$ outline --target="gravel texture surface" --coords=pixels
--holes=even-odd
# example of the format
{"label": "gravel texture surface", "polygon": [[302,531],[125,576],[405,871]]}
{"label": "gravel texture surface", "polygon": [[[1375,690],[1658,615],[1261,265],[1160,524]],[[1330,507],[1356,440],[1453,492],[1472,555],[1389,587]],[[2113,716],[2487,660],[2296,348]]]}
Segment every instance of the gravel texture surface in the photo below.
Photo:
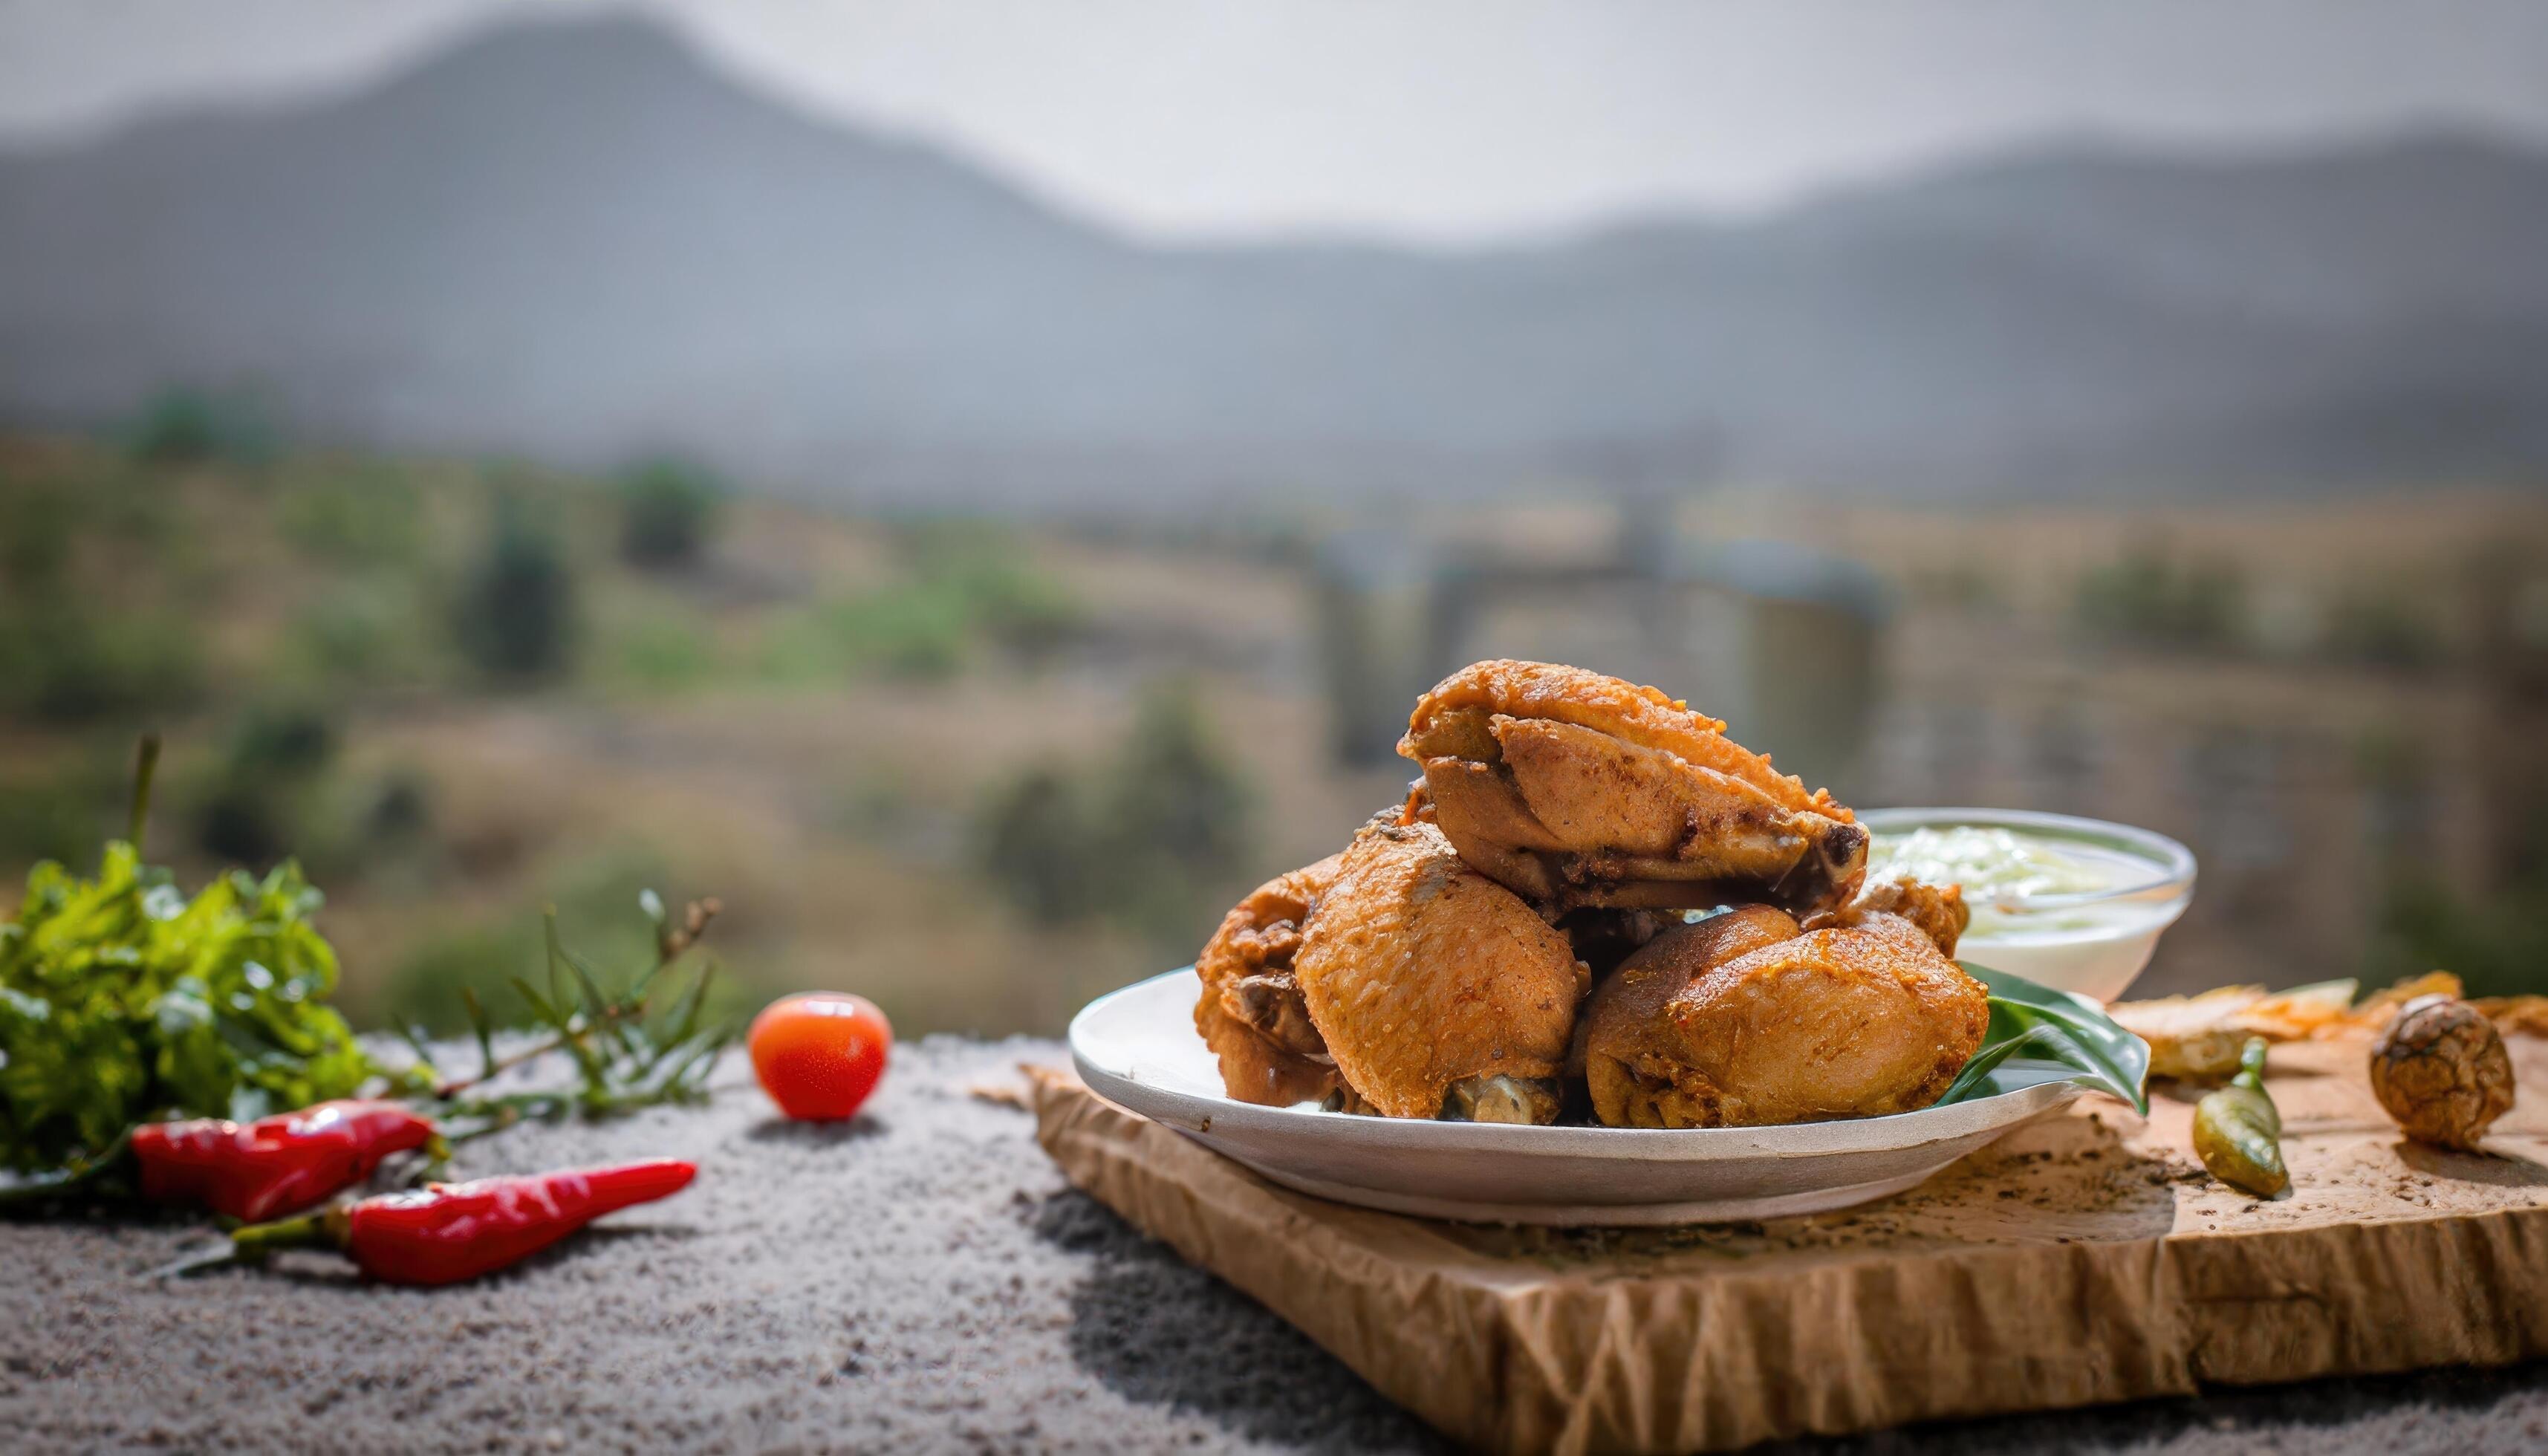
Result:
{"label": "gravel texture surface", "polygon": [[[841,1128],[778,1122],[736,1059],[707,1110],[660,1110],[601,1127],[527,1127],[469,1146],[466,1171],[479,1174],[670,1154],[699,1161],[699,1183],[672,1201],[627,1213],[511,1273],[472,1286],[422,1293],[369,1287],[320,1254],[290,1255],[271,1269],[152,1285],[135,1279],[202,1237],[199,1226],[172,1221],[0,1226],[0,1444],[17,1451],[174,1450],[1438,1450],[1438,1441],[1291,1328],[1066,1187],[1035,1144],[1027,1115],[968,1095],[1025,1060],[1061,1060],[1054,1043],[934,1040],[904,1046],[868,1113]],[[2533,1451],[2548,1449],[2548,1368],[2314,1385],[1806,1444],[1816,1451]]]}

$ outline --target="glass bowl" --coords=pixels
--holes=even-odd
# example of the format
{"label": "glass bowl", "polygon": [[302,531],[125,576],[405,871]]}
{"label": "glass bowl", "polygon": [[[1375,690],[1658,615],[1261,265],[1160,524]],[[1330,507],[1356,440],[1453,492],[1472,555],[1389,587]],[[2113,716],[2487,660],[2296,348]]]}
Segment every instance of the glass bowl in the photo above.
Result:
{"label": "glass bowl", "polygon": [[2022,842],[2039,845],[2109,879],[2094,889],[2051,892],[1965,893],[1974,918],[1958,947],[1958,957],[2107,1003],[2119,997],[2147,964],[2162,933],[2184,913],[2193,895],[2197,865],[2192,852],[2171,838],[2136,827],[2080,817],[2030,811],[1975,808],[1899,808],[1862,811],[1857,816],[1876,839],[1870,851],[1871,867],[1889,840],[1922,829],[1979,828],[2005,831]]}

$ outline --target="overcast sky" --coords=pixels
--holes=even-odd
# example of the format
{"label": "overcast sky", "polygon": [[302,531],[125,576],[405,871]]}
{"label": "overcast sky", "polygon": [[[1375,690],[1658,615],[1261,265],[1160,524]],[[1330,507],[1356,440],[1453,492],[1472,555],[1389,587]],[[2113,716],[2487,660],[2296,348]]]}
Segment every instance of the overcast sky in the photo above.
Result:
{"label": "overcast sky", "polygon": [[[2055,133],[2088,131],[2185,148],[2280,146],[2443,122],[2548,141],[2548,4],[2247,0],[1826,4],[1587,0],[651,0],[636,6],[668,17],[731,67],[821,111],[930,136],[990,162],[1075,209],[1158,237],[1334,231],[1452,241],[1564,227],[1635,210],[1759,208],[1833,183]],[[502,15],[595,9],[590,0],[0,0],[0,136],[97,130],[146,109],[351,86]]]}

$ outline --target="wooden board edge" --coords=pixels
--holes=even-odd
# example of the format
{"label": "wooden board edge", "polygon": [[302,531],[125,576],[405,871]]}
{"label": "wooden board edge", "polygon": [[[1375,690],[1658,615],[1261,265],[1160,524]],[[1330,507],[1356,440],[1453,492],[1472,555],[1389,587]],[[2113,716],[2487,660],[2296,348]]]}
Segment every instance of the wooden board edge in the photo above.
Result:
{"label": "wooden board edge", "polygon": [[[1844,1434],[1918,1421],[2084,1407],[2238,1385],[2404,1371],[2440,1364],[2500,1364],[2548,1355],[2548,1208],[2191,1239],[1993,1245],[1903,1260],[1872,1257],[1758,1276],[1735,1271],[1701,1280],[1619,1280],[1562,1290],[1526,1281],[1504,1290],[1386,1264],[1318,1214],[1328,1206],[1286,1192],[1166,1129],[1103,1101],[1067,1073],[1030,1068],[1040,1141],[1077,1187],[1286,1319],[1392,1399],[1458,1440],[1497,1450],[1710,1451],[1802,1434]],[[1942,1339],[1938,1311],[1955,1325]]]}

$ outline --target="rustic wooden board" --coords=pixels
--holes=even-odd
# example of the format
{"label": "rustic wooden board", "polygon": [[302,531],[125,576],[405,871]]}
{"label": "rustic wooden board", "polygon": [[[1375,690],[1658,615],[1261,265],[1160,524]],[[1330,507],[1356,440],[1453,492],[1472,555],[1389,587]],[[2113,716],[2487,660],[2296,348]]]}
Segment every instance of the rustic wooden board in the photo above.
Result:
{"label": "rustic wooden board", "polygon": [[[2208,1179],[2189,1151],[2190,1104],[2158,1094],[2147,1122],[2104,1098],[2021,1131],[1899,1197],[1851,1211],[1773,1223],[1658,1230],[1516,1229],[1436,1223],[1345,1207],[1278,1188],[1173,1132],[1098,1099],[1066,1072],[1034,1070],[1040,1140],[1076,1185],[1289,1320],[1382,1390],[1448,1433],[1489,1449],[1676,1451],[1731,1448],[1774,1437],[2190,1393],[2207,1384],[2255,1384],[2548,1356],[2548,1098],[2529,1092],[2476,1157],[2406,1143],[2370,1097],[2359,1043],[2278,1046],[2269,1074],[2297,1186],[2289,1199],[2261,1204]],[[2522,1037],[2511,1044],[2521,1084],[2548,1088],[2548,1044]]]}

